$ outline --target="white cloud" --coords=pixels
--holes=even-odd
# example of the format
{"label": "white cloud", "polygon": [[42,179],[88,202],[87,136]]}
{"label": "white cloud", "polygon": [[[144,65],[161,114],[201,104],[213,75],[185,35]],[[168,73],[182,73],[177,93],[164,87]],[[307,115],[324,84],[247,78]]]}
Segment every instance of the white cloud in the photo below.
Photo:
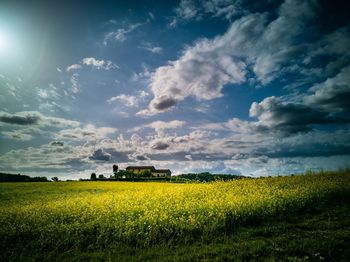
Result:
{"label": "white cloud", "polygon": [[79,92],[80,90],[80,85],[78,79],[79,74],[78,73],[74,73],[70,78],[71,88],[71,92],[75,94]]}
{"label": "white cloud", "polygon": [[164,49],[158,46],[152,46],[151,43],[146,42],[146,43],[143,44],[145,45],[141,45],[140,48],[144,49],[150,52],[155,54],[159,54],[162,53],[163,50]]}
{"label": "white cloud", "polygon": [[110,32],[105,35],[104,41],[104,45],[107,45],[109,41],[113,41],[123,42],[127,39],[127,35],[129,34],[142,25],[144,24],[142,23],[131,24],[127,29],[123,28],[120,28],[115,31]]}
{"label": "white cloud", "polygon": [[[257,13],[246,15],[232,23],[226,33],[213,39],[201,39],[191,46],[186,48],[178,59],[156,69],[151,78],[150,86],[154,96],[148,108],[139,112],[139,115],[153,115],[170,109],[178,103],[190,96],[200,100],[209,100],[223,96],[221,92],[224,85],[233,84],[240,84],[246,81],[247,71],[252,68],[257,80],[264,85],[286,72],[296,70],[291,66],[286,66],[281,70],[282,66],[298,60],[304,60],[305,45],[298,40],[302,36],[307,33],[305,27],[314,16],[317,5],[316,1],[287,0],[280,6],[277,19],[270,21],[266,13]],[[186,6],[185,17],[191,17],[195,12],[186,5],[192,1],[182,1]]]}
{"label": "white cloud", "polygon": [[[262,31],[262,24],[263,16],[252,16],[244,17],[233,24],[225,35],[217,37],[212,40],[204,39],[195,43],[195,45],[186,49],[178,60],[169,62],[168,65],[160,67],[155,71],[151,78],[151,88],[154,95],[155,96],[147,110],[143,110],[138,114],[151,115],[167,110],[172,107],[178,102],[184,100],[187,96],[192,96],[200,100],[206,100],[221,97],[221,90],[225,84],[238,84],[245,81],[246,65],[239,57],[242,46],[249,49],[249,46],[254,39],[246,40],[258,31]],[[237,34],[239,30],[242,34]]]}
{"label": "white cloud", "polygon": [[73,64],[69,66],[66,68],[67,73],[68,72],[69,72],[77,70],[82,68],[83,67],[79,64]]}
{"label": "white cloud", "polygon": [[32,135],[30,134],[24,133],[26,132],[22,132],[19,130],[16,130],[12,131],[4,131],[0,133],[4,136],[4,137],[8,139],[12,139],[22,141],[28,141],[32,139]]}
{"label": "white cloud", "polygon": [[72,129],[66,129],[62,130],[57,134],[56,139],[59,140],[67,140],[86,141],[94,141],[106,138],[110,135],[117,132],[117,128],[105,127],[96,127],[93,125],[89,124],[82,128],[80,128],[80,127]]}
{"label": "white cloud", "polygon": [[170,27],[175,27],[177,24],[187,22],[193,20],[197,21],[202,20],[205,15],[216,17],[223,17],[228,20],[230,20],[234,16],[242,13],[242,8],[240,7],[241,1],[229,0],[213,0],[209,1],[201,0],[197,1],[193,0],[181,0],[178,7],[174,8],[175,16],[170,23]]}
{"label": "white cloud", "polygon": [[138,97],[130,95],[121,94],[121,95],[116,96],[112,97],[106,101],[109,103],[111,103],[115,101],[118,101],[123,104],[127,106],[128,107],[137,107],[139,102],[139,101]]}
{"label": "white cloud", "polygon": [[177,120],[174,120],[170,121],[155,121],[135,128],[131,131],[136,131],[140,130],[144,128],[149,128],[153,129],[158,132],[158,131],[162,131],[168,129],[177,129],[182,127],[187,123],[184,121]]}
{"label": "white cloud", "polygon": [[107,102],[111,104],[112,103],[116,101],[119,102],[128,107],[138,107],[140,102],[146,99],[149,95],[150,94],[143,90],[138,91],[138,96],[122,94],[117,96],[112,97],[107,100]]}
{"label": "white cloud", "polygon": [[110,60],[104,61],[106,60],[98,60],[93,57],[89,57],[82,59],[82,64],[89,66],[96,67],[94,68],[108,70],[114,69],[118,69],[119,67],[111,61]]}

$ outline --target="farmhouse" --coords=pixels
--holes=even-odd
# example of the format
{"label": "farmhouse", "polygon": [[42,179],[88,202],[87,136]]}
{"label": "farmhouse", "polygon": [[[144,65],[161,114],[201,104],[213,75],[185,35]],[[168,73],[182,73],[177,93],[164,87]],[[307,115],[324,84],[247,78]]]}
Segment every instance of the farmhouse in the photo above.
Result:
{"label": "farmhouse", "polygon": [[126,171],[131,172],[135,174],[138,174],[144,172],[149,172],[155,177],[170,177],[171,175],[171,171],[168,169],[155,169],[155,167],[153,166],[128,166],[127,168],[126,166]]}

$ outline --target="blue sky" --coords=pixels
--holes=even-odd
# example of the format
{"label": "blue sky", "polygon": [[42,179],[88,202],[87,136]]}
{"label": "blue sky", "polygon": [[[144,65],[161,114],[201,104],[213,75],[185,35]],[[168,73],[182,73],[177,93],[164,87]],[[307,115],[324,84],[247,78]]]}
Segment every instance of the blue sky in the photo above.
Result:
{"label": "blue sky", "polygon": [[350,167],[350,19],[345,1],[304,1],[296,0],[274,1],[181,0],[177,1],[73,1],[1,1],[0,9],[0,171],[71,178],[87,177],[92,172],[111,174],[113,163],[123,168],[129,165],[154,165],[160,168],[169,168],[175,173],[208,171],[218,173],[236,173],[255,176],[297,173],[312,170]]}

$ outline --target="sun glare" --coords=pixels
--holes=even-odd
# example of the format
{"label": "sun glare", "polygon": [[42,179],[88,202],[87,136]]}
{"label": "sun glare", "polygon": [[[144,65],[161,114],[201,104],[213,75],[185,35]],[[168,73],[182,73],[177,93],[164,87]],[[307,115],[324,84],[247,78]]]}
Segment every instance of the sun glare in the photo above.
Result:
{"label": "sun glare", "polygon": [[8,45],[8,39],[6,35],[2,32],[0,32],[0,51],[2,51],[6,49]]}

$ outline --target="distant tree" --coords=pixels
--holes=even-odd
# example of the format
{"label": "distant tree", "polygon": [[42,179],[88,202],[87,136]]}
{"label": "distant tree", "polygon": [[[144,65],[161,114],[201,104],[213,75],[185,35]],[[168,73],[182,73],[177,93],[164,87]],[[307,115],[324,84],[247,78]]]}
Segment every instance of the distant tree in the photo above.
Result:
{"label": "distant tree", "polygon": [[29,179],[33,182],[48,182],[47,178],[45,177],[33,177]]}
{"label": "distant tree", "polygon": [[115,176],[116,177],[117,177],[118,169],[118,165],[115,165],[114,163],[113,168],[113,172]]}
{"label": "distant tree", "polygon": [[129,172],[125,170],[119,170],[117,174],[117,178],[130,178],[134,177],[134,173]]}
{"label": "distant tree", "polygon": [[103,174],[101,174],[97,177],[100,179],[104,179],[105,178]]}
{"label": "distant tree", "polygon": [[96,180],[97,176],[96,177],[96,173],[92,173],[90,177],[91,180]]}
{"label": "distant tree", "polygon": [[58,177],[52,177],[51,180],[55,182],[58,182],[59,181]]}

